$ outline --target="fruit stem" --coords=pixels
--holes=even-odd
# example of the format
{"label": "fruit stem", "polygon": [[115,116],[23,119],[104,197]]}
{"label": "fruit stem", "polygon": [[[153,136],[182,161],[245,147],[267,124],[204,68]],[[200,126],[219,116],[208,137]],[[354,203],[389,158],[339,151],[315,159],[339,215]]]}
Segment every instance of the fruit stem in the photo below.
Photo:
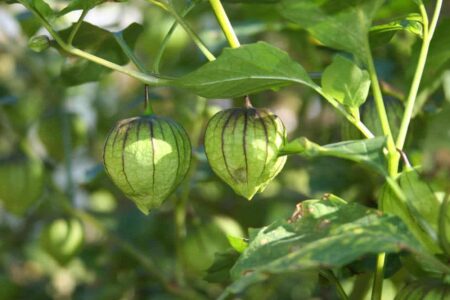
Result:
{"label": "fruit stem", "polygon": [[247,94],[247,96],[245,96],[245,108],[250,109],[248,108],[253,108],[253,106],[251,102],[250,98]]}
{"label": "fruit stem", "polygon": [[236,48],[240,47],[240,43],[234,30],[228,17],[220,0],[209,0],[210,3],[218,21],[227,40],[232,48]]}
{"label": "fruit stem", "polygon": [[152,106],[150,102],[149,95],[149,85],[144,85],[144,108],[145,110],[144,115],[147,116],[153,115],[154,113]]}

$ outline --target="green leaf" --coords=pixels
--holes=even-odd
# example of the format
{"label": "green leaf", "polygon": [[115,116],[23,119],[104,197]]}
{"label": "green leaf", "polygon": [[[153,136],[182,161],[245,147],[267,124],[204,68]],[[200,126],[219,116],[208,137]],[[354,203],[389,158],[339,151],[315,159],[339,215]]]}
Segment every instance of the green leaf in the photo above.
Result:
{"label": "green leaf", "polygon": [[321,146],[312,142],[307,139],[302,137],[289,142],[283,149],[281,154],[296,154],[307,157],[317,157],[328,156],[346,159],[365,164],[374,168],[382,174],[386,174],[385,161],[383,152],[386,142],[385,137],[378,137],[370,139],[350,141],[342,142]]}
{"label": "green leaf", "polygon": [[437,233],[440,203],[429,185],[420,179],[417,171],[413,169],[404,171],[399,178],[399,183],[403,190],[409,202],[420,215],[431,227]]}
{"label": "green leaf", "polygon": [[409,15],[405,18],[398,19],[385,24],[378,25],[372,26],[369,33],[370,43],[375,46],[381,45],[386,43],[390,41],[395,34],[400,31],[406,31],[416,35],[422,38],[423,34],[422,17],[418,14],[414,13]]}
{"label": "green leaf", "polygon": [[50,22],[54,20],[56,18],[56,14],[52,9],[45,1],[41,0],[21,0],[23,1],[18,1],[22,4],[27,8],[35,12],[45,19]]}
{"label": "green leaf", "polygon": [[[319,216],[309,215],[304,216],[294,223],[288,223],[284,221],[277,222],[261,229],[250,242],[248,247],[241,256],[231,271],[232,278],[237,279],[250,274],[279,273],[309,270],[324,267],[328,268],[341,267],[366,255],[375,254],[382,252],[395,253],[406,250],[418,255],[423,255],[422,250],[411,235],[403,222],[396,216],[385,214],[352,202],[352,204],[343,205],[336,210]],[[314,204],[309,209],[314,209]],[[320,200],[316,205],[321,204]]]}
{"label": "green leaf", "polygon": [[365,102],[367,98],[371,82],[368,72],[359,68],[354,62],[338,55],[334,57],[332,64],[326,68],[322,75],[321,83],[324,92],[334,98],[342,104],[351,108],[357,108]]}
{"label": "green leaf", "polygon": [[212,265],[207,269],[207,273],[204,279],[209,282],[216,283],[222,283],[230,281],[230,274],[229,272],[231,268],[235,263],[239,257],[239,253],[231,249],[223,252],[215,253],[214,257],[214,261]]}
{"label": "green leaf", "polygon": [[241,253],[247,248],[248,244],[245,239],[241,237],[237,237],[229,235],[227,235],[227,238],[229,242],[233,249],[237,251],[239,253]]}
{"label": "green leaf", "polygon": [[428,185],[420,180],[415,170],[409,170],[400,174],[398,181],[400,187],[404,194],[406,201],[402,201],[395,193],[390,186],[386,185],[382,188],[380,195],[380,204],[384,211],[388,213],[392,213],[398,215],[408,227],[411,232],[420,243],[433,253],[440,252],[437,244],[436,229],[440,205],[433,193]]}
{"label": "green leaf", "polygon": [[175,84],[191,91],[198,95],[208,98],[230,98],[242,96],[272,88],[276,88],[288,85],[294,83],[300,83],[317,89],[317,86],[310,78],[302,66],[293,60],[283,51],[264,42],[258,42],[258,43],[246,45],[235,49],[225,49],[221,55],[214,61],[208,63],[196,70],[176,80]]}
{"label": "green leaf", "polygon": [[305,28],[316,38],[323,44],[329,47],[346,51],[355,55],[364,62],[368,61],[369,54],[368,33],[371,26],[372,19],[384,0],[287,0],[283,0],[279,6],[279,10],[282,15],[289,20]]}
{"label": "green leaf", "polygon": [[[124,65],[129,62],[129,58],[123,51],[121,47],[118,43],[113,33],[110,32],[86,22],[82,22],[79,30],[73,41],[74,46],[95,55],[120,65]],[[81,58],[76,58],[72,57],[66,61],[62,71],[62,77],[67,85],[76,85],[91,81],[95,81],[111,71],[111,70]],[[132,50],[138,37],[142,30],[141,25],[134,23],[123,30],[122,36]],[[63,39],[67,39],[73,27],[73,26],[60,32]]]}

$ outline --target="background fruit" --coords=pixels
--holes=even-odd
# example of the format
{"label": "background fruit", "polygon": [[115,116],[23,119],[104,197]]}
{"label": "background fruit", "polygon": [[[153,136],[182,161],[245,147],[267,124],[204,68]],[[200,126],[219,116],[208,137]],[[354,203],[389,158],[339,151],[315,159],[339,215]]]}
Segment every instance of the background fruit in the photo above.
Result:
{"label": "background fruit", "polygon": [[80,250],[84,241],[84,231],[83,226],[79,220],[73,218],[69,219],[57,219],[52,222],[42,231],[41,240],[41,245],[52,257],[62,265],[67,264]]}
{"label": "background fruit", "polygon": [[183,179],[189,168],[191,156],[191,148],[189,138],[184,129],[173,120],[152,115],[126,119],[119,122],[109,135],[105,143],[103,159],[106,171],[117,186],[124,192],[126,196],[133,200],[140,210],[146,214],[153,208],[159,207],[162,203],[175,189]]}
{"label": "background fruit", "polygon": [[11,213],[18,215],[23,215],[38,199],[42,195],[44,184],[44,168],[42,162],[36,159],[23,156],[16,156],[0,160],[0,200],[4,208]]}

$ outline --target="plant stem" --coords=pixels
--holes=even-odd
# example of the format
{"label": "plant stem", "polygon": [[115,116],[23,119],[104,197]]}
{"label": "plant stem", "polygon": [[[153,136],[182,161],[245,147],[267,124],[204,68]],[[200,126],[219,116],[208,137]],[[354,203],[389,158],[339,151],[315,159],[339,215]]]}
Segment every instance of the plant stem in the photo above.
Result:
{"label": "plant stem", "polygon": [[232,48],[236,48],[240,47],[240,43],[228,17],[226,13],[220,0],[209,0],[213,10],[227,40]]}
{"label": "plant stem", "polygon": [[175,8],[169,7],[168,11],[176,20],[183,28],[197,46],[199,49],[209,61],[213,61],[216,59],[215,57],[209,50],[205,44],[200,38],[190,27],[178,14],[174,9]]}
{"label": "plant stem", "polygon": [[62,123],[63,139],[63,148],[65,168],[66,178],[66,193],[72,204],[74,203],[74,190],[75,190],[74,186],[72,170],[72,142],[71,129],[70,118],[64,106],[62,106],[59,112],[59,116]]}
{"label": "plant stem", "polygon": [[359,120],[355,119],[355,117],[344,108],[338,101],[326,94],[322,91],[321,87],[317,86],[313,88],[317,92],[323,97],[334,107],[352,124],[367,138],[373,138],[375,137],[373,133]]}
{"label": "plant stem", "polygon": [[[160,73],[160,63],[162,59],[162,57],[164,53],[168,43],[173,33],[177,27],[178,23],[177,21],[174,21],[169,30],[165,36],[162,42],[158,52],[155,59],[153,66],[153,71],[156,75]],[[183,12],[181,16],[184,18],[195,6],[195,2],[192,2]]]}
{"label": "plant stem", "polygon": [[418,62],[409,93],[406,101],[406,105],[399,132],[396,143],[396,148],[403,149],[414,108],[417,95],[427,59],[429,48],[437,23],[442,5],[443,0],[437,0],[431,23],[429,26],[428,16],[424,4],[420,3],[419,7],[422,18],[423,30],[423,39]]}
{"label": "plant stem", "polygon": [[123,73],[140,81],[149,85],[155,86],[159,86],[168,85],[172,79],[159,77],[133,70],[127,68],[114,63],[74,47],[66,43],[52,27],[48,21],[36,11],[29,6],[25,0],[19,0],[19,2],[31,11],[40,21],[54,39],[59,46],[65,51],[70,54],[81,57],[98,64],[113,70]]}
{"label": "plant stem", "polygon": [[146,0],[149,2],[158,6],[172,15],[175,19],[183,28],[197,46],[199,49],[209,61],[211,61],[215,60],[215,56],[211,53],[205,44],[200,38],[190,27],[171,5],[167,5],[167,3],[163,3],[158,1],[159,0]]}
{"label": "plant stem", "polygon": [[450,257],[450,243],[448,239],[448,237],[449,231],[448,233],[447,228],[448,217],[447,215],[450,202],[450,196],[448,193],[444,198],[440,208],[440,211],[438,220],[439,234],[438,233],[439,240],[441,247],[444,251],[444,253],[448,256],[446,257]]}
{"label": "plant stem", "polygon": [[368,59],[368,65],[369,75],[372,83],[371,85],[372,91],[378,114],[381,124],[383,133],[387,138],[387,146],[388,152],[387,156],[388,162],[388,171],[390,176],[395,176],[397,173],[398,165],[395,164],[395,160],[400,156],[396,150],[395,144],[390,127],[389,121],[387,115],[386,109],[384,103],[379,81],[372,56],[371,51],[368,51],[369,58]]}
{"label": "plant stem", "polygon": [[373,283],[373,287],[372,291],[371,300],[381,300],[382,295],[382,291],[384,276],[384,269],[386,254],[384,253],[379,253],[377,257],[376,271],[374,276],[375,276]]}
{"label": "plant stem", "polygon": [[347,295],[339,281],[334,274],[332,270],[327,270],[321,269],[319,272],[322,276],[326,278],[329,282],[335,286],[338,294],[342,300],[347,300],[349,299]]}
{"label": "plant stem", "polygon": [[122,34],[118,33],[114,34],[115,39],[125,54],[141,72],[146,73],[146,70],[144,66],[140,60],[136,57],[132,50],[124,40]]}
{"label": "plant stem", "polygon": [[83,21],[89,10],[88,9],[84,9],[81,14],[79,18],[71,32],[68,38],[67,43],[68,45],[72,45],[74,38],[80,27]]}

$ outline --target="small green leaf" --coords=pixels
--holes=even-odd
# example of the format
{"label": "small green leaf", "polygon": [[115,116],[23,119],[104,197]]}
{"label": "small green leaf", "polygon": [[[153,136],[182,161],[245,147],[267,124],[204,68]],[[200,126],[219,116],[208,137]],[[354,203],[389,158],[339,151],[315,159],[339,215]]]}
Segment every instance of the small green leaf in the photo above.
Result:
{"label": "small green leaf", "polygon": [[362,140],[348,141],[321,146],[312,142],[305,138],[299,138],[290,142],[283,148],[282,153],[283,155],[288,154],[296,154],[307,157],[313,157],[330,156],[354,161],[358,163],[363,163],[374,168],[382,174],[386,174],[385,161],[383,151],[386,141],[385,137],[377,137],[375,138]]}
{"label": "small green leaf", "polygon": [[351,108],[357,108],[366,101],[371,84],[369,74],[367,71],[361,69],[352,61],[338,55],[334,57],[332,64],[327,67],[323,73],[321,83],[324,92],[337,100],[342,104]]}
{"label": "small green leaf", "polygon": [[370,41],[372,45],[376,46],[384,44],[390,41],[395,34],[400,31],[406,31],[416,35],[422,38],[423,34],[422,17],[418,14],[411,14],[404,18],[398,19],[385,24],[377,25],[371,27],[369,34]]}
{"label": "small green leaf", "polygon": [[293,60],[283,51],[264,42],[258,42],[258,43],[246,45],[235,49],[225,49],[221,55],[214,61],[208,63],[196,70],[176,80],[174,83],[191,91],[198,95],[208,98],[232,98],[242,96],[272,88],[282,87],[294,83],[301,83],[316,89],[317,86],[310,78],[302,66]]}
{"label": "small green leaf", "polygon": [[248,244],[245,239],[241,237],[237,237],[229,235],[227,235],[227,238],[229,242],[233,249],[240,253],[241,253],[247,248]]}
{"label": "small green leaf", "polygon": [[329,47],[346,51],[355,55],[364,62],[367,62],[369,57],[368,32],[370,28],[372,20],[379,7],[383,4],[384,0],[367,0],[363,1],[353,0],[282,0],[279,6],[279,11],[286,19],[299,25],[306,29],[323,44]]}

